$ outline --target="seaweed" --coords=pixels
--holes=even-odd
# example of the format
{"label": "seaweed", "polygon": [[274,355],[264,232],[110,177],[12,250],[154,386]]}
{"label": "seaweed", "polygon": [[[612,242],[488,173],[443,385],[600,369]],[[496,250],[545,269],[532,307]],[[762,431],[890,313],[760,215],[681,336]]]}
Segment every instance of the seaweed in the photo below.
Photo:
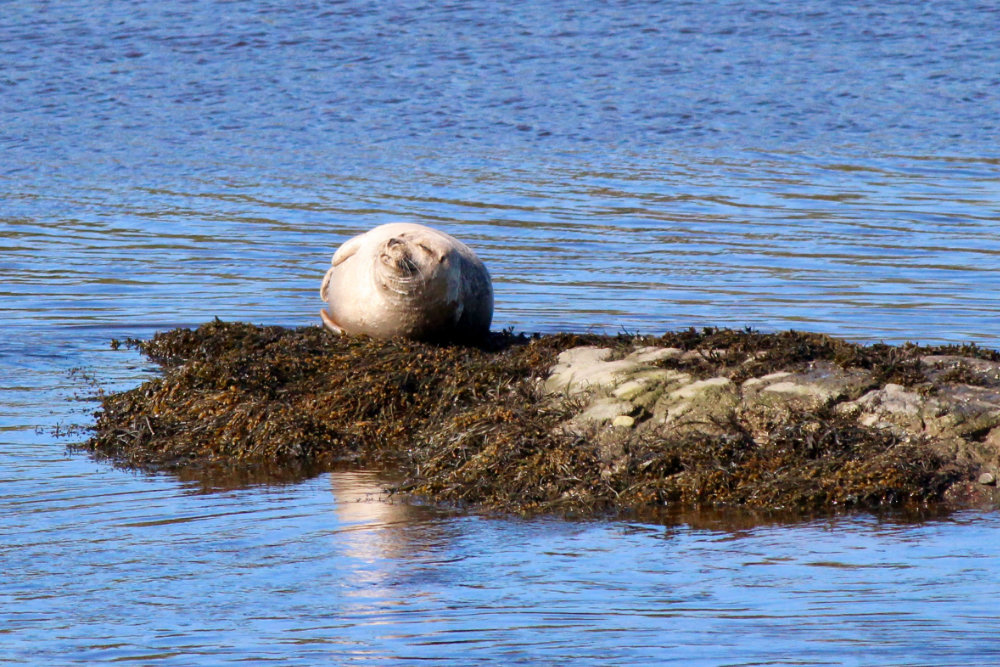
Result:
{"label": "seaweed", "polygon": [[[910,386],[925,382],[926,378],[921,369],[920,357],[936,350],[953,348],[932,348],[911,344],[893,346],[882,343],[866,346],[822,334],[791,330],[773,333],[763,333],[750,329],[741,330],[706,328],[700,331],[693,329],[680,332],[668,332],[658,339],[658,344],[689,351],[700,350],[703,354],[679,360],[666,360],[663,364],[694,372],[703,376],[726,375],[736,382],[778,371],[791,371],[815,361],[830,361],[844,368],[858,368],[873,371],[878,385],[890,382]],[[968,349],[981,355],[982,350],[973,346]]]}
{"label": "seaweed", "polygon": [[[749,330],[694,329],[654,337],[567,334],[525,336],[501,331],[476,346],[335,336],[317,326],[294,329],[215,321],[197,328],[161,332],[148,341],[125,341],[161,366],[162,375],[128,391],[103,395],[92,436],[83,447],[122,466],[206,477],[257,479],[309,475],[347,465],[383,468],[399,474],[396,491],[436,501],[513,512],[557,511],[589,515],[660,507],[739,507],[769,510],[815,511],[825,508],[922,505],[942,500],[951,484],[968,479],[971,472],[924,441],[865,426],[827,405],[777,416],[742,413],[739,408],[707,429],[662,428],[629,435],[615,461],[607,461],[594,441],[561,427],[580,406],[544,393],[540,388],[561,351],[580,345],[598,345],[626,352],[640,346],[659,345],[698,353],[666,361],[706,375],[723,374],[738,380],[825,360],[871,371],[878,384],[893,382],[912,386],[927,382],[919,362],[921,354],[948,353],[953,347],[861,345],[818,334],[789,331],[765,334]],[[995,358],[995,352],[963,347],[980,358]]]}

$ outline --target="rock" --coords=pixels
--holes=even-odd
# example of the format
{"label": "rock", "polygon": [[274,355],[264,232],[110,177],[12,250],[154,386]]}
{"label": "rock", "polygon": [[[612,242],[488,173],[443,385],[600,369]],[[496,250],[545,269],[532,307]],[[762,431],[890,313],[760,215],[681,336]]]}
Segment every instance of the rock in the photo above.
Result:
{"label": "rock", "polygon": [[983,359],[956,355],[926,355],[920,358],[924,372],[928,379],[935,383],[951,382],[990,387],[1000,387],[1000,362],[994,362]]}
{"label": "rock", "polygon": [[614,353],[613,349],[590,346],[582,346],[564,351],[558,356],[557,363],[544,385],[546,393],[557,393],[578,394],[585,391],[610,392],[630,380],[645,382],[677,373],[657,368],[654,363],[662,359],[679,356],[682,352],[675,348],[658,348],[642,347],[621,359],[613,360],[607,359]]}
{"label": "rock", "polygon": [[626,415],[619,415],[613,419],[612,424],[614,427],[631,428],[635,425],[635,420],[633,417]]}
{"label": "rock", "polygon": [[607,422],[615,420],[619,416],[626,415],[634,409],[630,403],[610,397],[603,397],[595,400],[578,416],[573,420],[581,423],[590,422]]}
{"label": "rock", "polygon": [[824,404],[845,399],[857,398],[874,380],[869,372],[858,369],[845,370],[830,362],[816,361],[803,370],[795,372],[784,371],[746,380],[742,386],[743,401],[748,405],[787,410],[798,408],[813,409]]}
{"label": "rock", "polygon": [[668,347],[658,347],[646,346],[639,347],[626,358],[640,363],[651,364],[666,359],[675,359],[683,356],[683,351],[678,348]]}
{"label": "rock", "polygon": [[978,479],[978,483],[982,485],[996,485],[996,476],[991,472],[985,472],[980,475]]}
{"label": "rock", "polygon": [[715,377],[688,383],[670,392],[655,404],[654,417],[665,422],[675,422],[681,418],[706,417],[720,412],[720,408],[730,409],[735,404],[736,394],[732,381],[724,377]]}
{"label": "rock", "polygon": [[921,431],[923,427],[921,416],[924,406],[924,397],[897,384],[888,383],[884,387],[870,391],[854,401],[849,401],[838,406],[838,411],[856,414],[863,425],[886,427],[893,425],[898,425],[908,430]]}
{"label": "rock", "polygon": [[1000,424],[1000,389],[959,384],[946,384],[939,387],[934,395],[925,404],[929,409],[924,409],[925,429],[932,435],[946,434],[974,438],[979,435],[985,435]]}
{"label": "rock", "polygon": [[[546,393],[585,400],[581,411],[565,423],[563,427],[592,442],[605,459],[623,448],[623,433],[636,429],[645,432],[670,424],[674,428],[686,428],[693,423],[697,428],[712,430],[706,425],[726,418],[738,402],[738,389],[726,376],[696,380],[688,373],[652,365],[664,359],[678,359],[692,355],[675,348],[641,347],[619,359],[612,359],[614,350],[585,345],[562,352],[544,385]],[[595,425],[614,428],[607,433],[592,430]],[[641,422],[636,415],[643,415]]]}
{"label": "rock", "polygon": [[[705,360],[721,355],[721,350],[683,352],[677,348],[640,347],[616,360],[615,349],[585,345],[562,352],[543,388],[550,394],[562,394],[584,400],[580,413],[568,423],[582,427],[590,423],[645,432],[664,427],[715,432],[737,414],[762,438],[770,425],[788,419],[790,415],[834,406],[838,414],[853,416],[861,426],[888,429],[904,440],[914,437],[935,440],[948,455],[964,460],[1000,463],[1000,385],[988,386],[1000,372],[1000,363],[952,355],[926,355],[920,359],[937,382],[912,388],[890,382],[871,390],[876,381],[872,372],[858,368],[843,368],[829,360],[815,360],[803,366],[750,378],[738,386],[723,375],[696,380],[686,369],[705,370]],[[655,364],[674,359],[684,370],[662,368]],[[955,379],[975,380],[975,386]]]}
{"label": "rock", "polygon": [[649,428],[665,427],[677,432],[689,432],[693,431],[711,434],[719,434],[724,431],[739,403],[739,388],[728,377],[715,377],[691,382],[662,396],[655,404]]}
{"label": "rock", "polygon": [[669,399],[674,401],[681,400],[689,400],[703,395],[707,392],[723,387],[728,387],[733,383],[728,378],[722,377],[715,377],[690,383],[670,393]]}
{"label": "rock", "polygon": [[999,426],[992,429],[983,440],[984,445],[999,453],[1000,453],[1000,426]]}
{"label": "rock", "polygon": [[790,371],[779,371],[764,376],[747,379],[743,384],[743,388],[755,388],[768,385],[793,375]]}
{"label": "rock", "polygon": [[1000,390],[963,384],[944,384],[935,388],[933,393],[922,394],[895,384],[887,384],[880,389],[873,390],[856,400],[842,404],[838,409],[853,412],[858,415],[859,422],[867,426],[892,427],[900,428],[910,433],[943,440],[958,438],[965,439],[986,436],[1000,425]]}
{"label": "rock", "polygon": [[622,360],[616,361],[606,361],[613,351],[606,348],[587,346],[567,350],[559,354],[557,362],[544,386],[545,392],[574,394],[591,389],[602,389],[614,384],[616,376],[621,374],[634,367],[633,363]]}
{"label": "rock", "polygon": [[[545,393],[562,394],[568,397],[587,397],[587,404],[574,422],[611,422],[618,416],[629,416],[640,410],[653,414],[658,401],[666,394],[691,384],[693,380],[689,374],[670,369],[659,368],[653,365],[658,360],[681,357],[681,351],[675,348],[641,347],[620,359],[609,359],[614,353],[612,349],[588,346],[575,348],[562,352],[544,385]],[[666,414],[665,406],[660,412]]]}

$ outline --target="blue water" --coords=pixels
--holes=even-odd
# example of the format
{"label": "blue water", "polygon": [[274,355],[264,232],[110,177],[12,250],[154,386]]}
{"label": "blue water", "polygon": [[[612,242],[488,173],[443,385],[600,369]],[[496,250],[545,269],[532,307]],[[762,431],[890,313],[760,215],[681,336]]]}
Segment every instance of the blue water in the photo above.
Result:
{"label": "blue water", "polygon": [[544,3],[294,2],[7,1],[0,22],[0,631],[0,660],[33,663],[205,664],[272,659],[282,664],[451,662],[761,664],[1000,664],[996,513],[967,513],[913,523],[862,515],[757,526],[746,518],[685,515],[653,522],[512,520],[383,501],[375,473],[338,473],[303,482],[207,492],[190,481],[125,472],[66,449],[65,428],[90,422],[95,382],[107,391],[133,386],[156,371],[131,352],[110,350],[107,341],[220,318],[299,326],[318,323],[318,284],[337,245],[354,233],[394,219],[437,225],[471,244],[490,267],[497,295],[496,329],[653,332],[705,325],[811,329],[863,341],[974,342],[1000,348],[1000,10],[991,3],[800,2]]}

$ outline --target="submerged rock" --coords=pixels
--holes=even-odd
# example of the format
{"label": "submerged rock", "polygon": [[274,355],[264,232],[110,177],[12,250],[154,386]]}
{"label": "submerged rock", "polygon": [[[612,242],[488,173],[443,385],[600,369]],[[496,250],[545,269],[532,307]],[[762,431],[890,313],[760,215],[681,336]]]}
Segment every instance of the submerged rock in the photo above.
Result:
{"label": "submerged rock", "polygon": [[1000,353],[973,347],[861,346],[821,335],[793,332],[771,334],[713,329],[668,333],[661,337],[560,335],[528,337],[497,333],[478,347],[330,336],[317,327],[293,330],[216,322],[193,331],[177,330],[130,343],[163,367],[163,376],[130,391],[105,396],[88,449],[126,465],[210,476],[220,471],[277,469],[316,472],[346,463],[391,468],[403,475],[397,490],[435,500],[513,511],[555,510],[588,513],[662,507],[726,506],[802,510],[899,505],[997,503],[996,485],[980,481],[1000,468]]}

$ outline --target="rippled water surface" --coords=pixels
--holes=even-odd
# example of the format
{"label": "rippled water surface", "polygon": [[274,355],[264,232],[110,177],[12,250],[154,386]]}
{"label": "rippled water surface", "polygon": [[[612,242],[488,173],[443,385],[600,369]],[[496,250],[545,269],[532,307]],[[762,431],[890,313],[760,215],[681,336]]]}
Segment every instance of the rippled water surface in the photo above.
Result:
{"label": "rippled water surface", "polygon": [[1000,662],[998,515],[970,513],[915,522],[863,516],[759,525],[735,516],[680,516],[656,523],[497,519],[386,502],[374,473],[337,473],[294,484],[215,490],[173,478],[124,472],[66,450],[65,428],[90,421],[95,383],[106,390],[133,386],[155,371],[133,353],[109,350],[108,340],[221,319],[292,325],[317,323],[319,281],[336,246],[352,234],[397,218],[433,224],[470,242],[490,267],[497,293],[496,329],[654,332],[701,325],[811,329],[865,341],[966,342],[1000,348],[1000,10],[986,2],[639,2],[385,3],[363,2],[23,2],[3,2],[0,47],[0,660],[58,664],[110,661],[179,664],[274,660],[280,663],[544,662],[730,664],[959,664]]}

